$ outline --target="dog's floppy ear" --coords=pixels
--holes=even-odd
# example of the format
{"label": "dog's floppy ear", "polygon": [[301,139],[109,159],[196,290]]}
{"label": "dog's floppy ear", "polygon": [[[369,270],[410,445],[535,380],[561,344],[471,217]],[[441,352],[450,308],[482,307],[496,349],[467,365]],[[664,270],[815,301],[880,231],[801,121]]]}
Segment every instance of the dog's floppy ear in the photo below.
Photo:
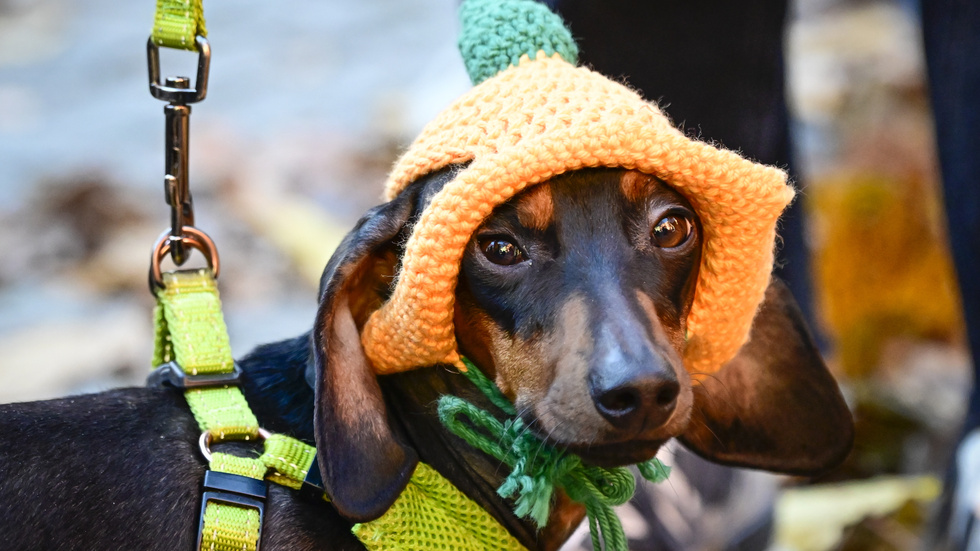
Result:
{"label": "dog's floppy ear", "polygon": [[694,387],[694,406],[689,427],[680,440],[699,455],[718,463],[803,475],[817,474],[839,464],[850,450],[853,438],[853,426],[851,416],[836,383],[823,362],[794,300],[784,283],[773,278],[752,327],[750,339],[732,361]]}
{"label": "dog's floppy ear", "polygon": [[345,238],[329,262],[321,280],[320,302],[313,334],[315,374],[316,409],[314,419],[319,465],[325,487],[336,509],[349,520],[363,522],[375,519],[385,512],[405,487],[418,461],[416,452],[398,438],[389,424],[385,403],[373,369],[361,347],[360,330],[368,317],[386,299],[397,268],[400,250],[413,216],[425,201],[453,175],[450,171],[443,171],[413,184],[393,200],[369,211]]}

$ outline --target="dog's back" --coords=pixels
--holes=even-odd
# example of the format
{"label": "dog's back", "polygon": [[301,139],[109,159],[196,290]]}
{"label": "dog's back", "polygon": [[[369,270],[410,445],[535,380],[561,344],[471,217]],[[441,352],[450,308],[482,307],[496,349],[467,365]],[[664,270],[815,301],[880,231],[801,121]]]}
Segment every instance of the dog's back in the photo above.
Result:
{"label": "dog's back", "polygon": [[[0,434],[0,516],[5,549],[103,548],[190,549],[195,535],[193,512],[199,500],[199,482],[204,472],[204,464],[196,458],[193,448],[197,426],[179,393],[164,390],[123,389],[40,402],[0,405],[0,416],[6,423]],[[186,515],[169,515],[169,511],[188,510]]]}
{"label": "dog's back", "polygon": [[[194,548],[206,464],[198,449],[199,429],[181,393],[173,389],[129,388],[46,401],[0,405],[0,415],[6,426],[0,433],[0,523],[0,548],[13,551],[41,549],[107,549],[178,550]],[[297,492],[270,483],[263,549],[364,549],[350,531],[350,523],[341,518],[327,502],[301,496]],[[285,356],[305,357],[305,337],[260,348],[242,362],[248,376],[248,388],[269,384],[267,371],[276,371],[280,379],[294,372],[302,373],[302,367],[273,363]],[[257,412],[271,409],[280,397],[275,392],[264,395],[248,392]],[[244,444],[225,444],[236,454],[247,455]],[[282,420],[262,419],[276,426]]]}

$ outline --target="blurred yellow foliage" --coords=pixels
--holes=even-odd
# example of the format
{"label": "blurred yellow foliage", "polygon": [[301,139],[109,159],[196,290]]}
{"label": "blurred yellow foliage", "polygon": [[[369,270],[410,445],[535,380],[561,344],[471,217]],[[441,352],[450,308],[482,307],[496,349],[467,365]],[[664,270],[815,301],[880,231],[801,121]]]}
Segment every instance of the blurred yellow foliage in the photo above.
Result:
{"label": "blurred yellow foliage", "polygon": [[876,369],[883,344],[890,338],[898,336],[950,340],[961,334],[962,325],[958,291],[944,233],[940,202],[934,191],[918,179],[899,180],[875,175],[861,174],[815,184],[808,188],[808,205],[814,229],[814,266],[819,309],[826,332],[835,338],[842,369],[852,378],[862,379]]}

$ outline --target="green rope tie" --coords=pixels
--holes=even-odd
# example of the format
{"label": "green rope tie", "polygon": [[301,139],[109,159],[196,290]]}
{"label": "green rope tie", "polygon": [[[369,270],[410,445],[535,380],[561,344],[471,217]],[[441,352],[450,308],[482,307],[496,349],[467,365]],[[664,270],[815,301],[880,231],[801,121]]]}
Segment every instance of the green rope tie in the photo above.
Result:
{"label": "green rope tie", "polygon": [[[468,359],[462,358],[467,370],[462,372],[487,398],[509,418],[501,422],[489,412],[455,396],[447,395],[440,397],[438,408],[439,418],[446,428],[469,444],[508,465],[512,470],[497,491],[502,498],[515,498],[515,514],[523,518],[530,518],[541,528],[547,523],[554,487],[561,488],[572,500],[585,505],[594,550],[627,551],[627,543],[622,526],[612,507],[627,502],[635,493],[635,480],[631,472],[625,467],[607,469],[586,464],[577,455],[550,446],[531,433],[512,405],[496,386]],[[655,458],[636,465],[642,476],[652,482],[662,482],[669,476],[670,468]]]}

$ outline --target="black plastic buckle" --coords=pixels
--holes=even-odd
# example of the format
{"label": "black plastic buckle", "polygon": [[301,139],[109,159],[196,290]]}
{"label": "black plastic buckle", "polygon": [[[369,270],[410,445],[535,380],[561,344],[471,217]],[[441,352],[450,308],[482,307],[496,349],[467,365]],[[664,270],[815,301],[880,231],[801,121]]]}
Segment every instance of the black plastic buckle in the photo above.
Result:
{"label": "black plastic buckle", "polygon": [[264,505],[267,494],[267,485],[265,481],[229,473],[208,470],[205,474],[204,483],[204,491],[201,505],[196,549],[200,549],[203,537],[204,519],[206,509],[208,502],[215,502],[257,509],[259,516],[259,530],[256,541],[256,551],[260,550],[262,527],[264,519]]}
{"label": "black plastic buckle", "polygon": [[241,368],[236,362],[231,372],[223,373],[192,375],[186,374],[178,364],[174,361],[159,366],[151,372],[147,379],[147,386],[155,388],[167,385],[180,389],[184,389],[213,386],[236,385],[240,383]]}

